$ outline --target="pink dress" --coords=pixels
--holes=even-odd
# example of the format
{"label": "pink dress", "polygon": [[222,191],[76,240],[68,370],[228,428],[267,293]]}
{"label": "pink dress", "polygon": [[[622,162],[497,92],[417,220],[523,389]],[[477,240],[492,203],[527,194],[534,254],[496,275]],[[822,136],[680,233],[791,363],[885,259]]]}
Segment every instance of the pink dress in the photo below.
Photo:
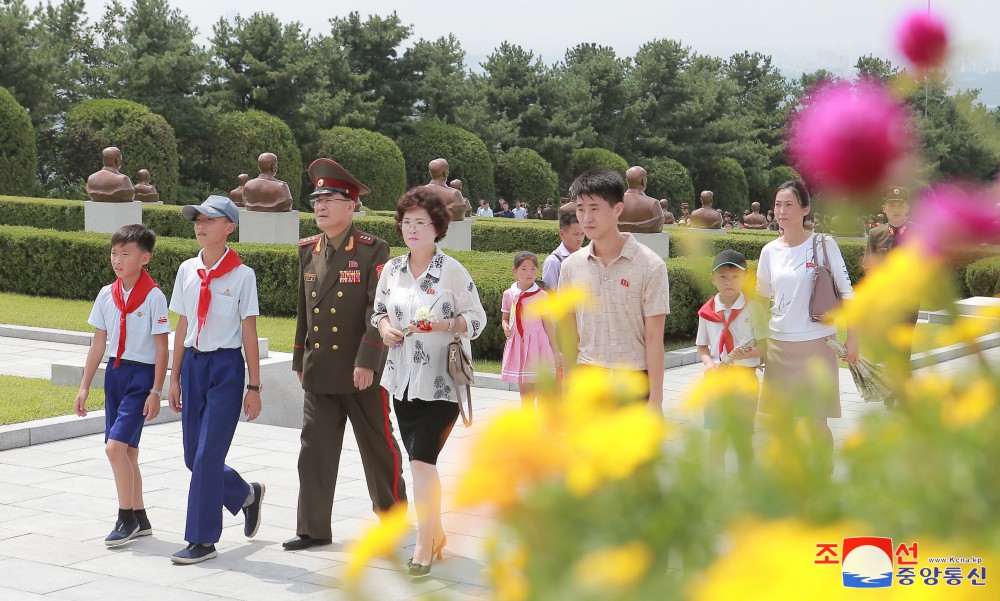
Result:
{"label": "pink dress", "polygon": [[507,340],[503,355],[501,379],[506,382],[521,383],[531,383],[536,381],[539,370],[543,370],[549,373],[555,373],[555,361],[548,336],[544,328],[542,318],[528,318],[524,311],[529,304],[547,299],[547,293],[535,284],[528,290],[522,292],[515,284],[504,292],[501,307],[502,313],[509,314],[509,322],[514,331],[512,337]]}

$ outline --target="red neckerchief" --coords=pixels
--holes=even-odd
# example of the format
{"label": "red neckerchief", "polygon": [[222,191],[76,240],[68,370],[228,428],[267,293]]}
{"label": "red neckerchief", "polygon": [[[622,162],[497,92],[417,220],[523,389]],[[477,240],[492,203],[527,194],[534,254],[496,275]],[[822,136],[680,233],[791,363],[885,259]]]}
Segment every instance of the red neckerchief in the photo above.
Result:
{"label": "red neckerchief", "polygon": [[126,315],[136,311],[144,302],[149,292],[154,288],[158,287],[146,270],[141,270],[139,277],[131,292],[127,304],[124,299],[122,279],[117,279],[112,286],[111,293],[115,307],[120,311],[118,347],[116,353],[114,367],[118,367],[125,349],[126,331]]}
{"label": "red neckerchief", "polygon": [[522,310],[523,304],[523,300],[535,295],[542,291],[540,287],[535,290],[530,292],[526,291],[521,292],[515,299],[515,324],[519,335],[523,337]]}
{"label": "red neckerchief", "polygon": [[209,285],[212,280],[224,276],[243,263],[235,251],[230,248],[216,268],[206,272],[206,269],[198,269],[197,273],[201,280],[197,318],[196,347],[202,329],[206,320],[209,307],[211,300],[211,293]]}
{"label": "red neckerchief", "polygon": [[731,309],[729,319],[725,319],[724,311],[715,311],[715,297],[713,297],[698,310],[698,316],[708,321],[722,324],[723,328],[719,344],[719,358],[723,358],[724,354],[732,352],[735,348],[735,343],[729,327],[736,317],[741,313],[742,309]]}

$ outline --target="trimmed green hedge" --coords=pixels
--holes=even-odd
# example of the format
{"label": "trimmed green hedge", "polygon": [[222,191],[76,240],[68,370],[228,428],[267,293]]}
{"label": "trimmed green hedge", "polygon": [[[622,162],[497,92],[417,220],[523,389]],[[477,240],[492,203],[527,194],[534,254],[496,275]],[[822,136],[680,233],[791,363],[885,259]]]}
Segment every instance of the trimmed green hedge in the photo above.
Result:
{"label": "trimmed green hedge", "polygon": [[[287,183],[296,207],[301,210],[308,209],[308,203],[301,199],[302,182],[304,170],[301,154],[291,130],[281,119],[266,112],[252,109],[247,111],[224,113],[216,118],[209,146],[211,166],[209,182],[216,192],[228,197],[229,191],[236,188],[238,175],[244,172],[254,179],[260,173],[257,161],[259,155],[265,152],[274,153],[278,159],[277,178]],[[205,199],[184,199],[188,201],[199,203]]]}
{"label": "trimmed green hedge", "polygon": [[462,180],[464,193],[475,206],[481,197],[493,202],[496,198],[493,176],[493,165],[486,147],[482,140],[470,132],[459,127],[438,122],[421,120],[414,124],[411,132],[401,137],[397,142],[406,162],[406,178],[408,187],[426,184],[429,180],[428,163],[437,158],[444,158],[449,162],[450,174],[449,178]]}
{"label": "trimmed green hedge", "polygon": [[379,133],[366,130],[338,126],[322,132],[312,154],[316,157],[328,157],[334,160],[360,181],[371,189],[371,194],[361,199],[366,209],[394,209],[399,199],[406,192],[406,172],[404,159],[401,150],[391,139]]}
{"label": "trimmed green hedge", "polygon": [[494,157],[494,178],[498,195],[509,199],[535,202],[557,197],[558,177],[550,164],[534,150],[512,146],[508,151],[498,151]]}
{"label": "trimmed green hedge", "polygon": [[33,193],[36,181],[37,161],[37,152],[34,132],[30,117],[27,112],[5,88],[0,87],[0,194],[20,194],[29,195]]}
{"label": "trimmed green hedge", "polygon": [[740,164],[734,159],[727,157],[722,157],[710,161],[703,167],[699,168],[695,178],[695,184],[699,191],[710,190],[714,192],[714,202],[713,207],[724,211],[728,211],[734,215],[742,215],[743,210],[749,207],[749,189],[746,176]]}
{"label": "trimmed green hedge", "polygon": [[964,279],[969,296],[991,296],[1000,295],[1000,256],[993,256],[976,261],[968,265],[965,270]]}
{"label": "trimmed green hedge", "polygon": [[648,180],[646,194],[657,199],[667,199],[676,218],[680,217],[680,203],[685,202],[693,202],[696,197],[693,182],[688,169],[675,160],[664,157],[647,159],[640,164],[647,170]]}
{"label": "trimmed green hedge", "polygon": [[623,178],[629,166],[625,159],[612,151],[601,148],[581,148],[573,151],[571,165],[570,182],[575,178],[587,170],[601,168],[619,172]]}
{"label": "trimmed green hedge", "polygon": [[145,168],[151,173],[151,182],[156,188],[161,200],[166,203],[176,202],[178,195],[178,149],[173,130],[163,117],[149,110],[146,106],[127,100],[85,100],[72,108],[68,114],[66,124],[66,144],[63,150],[68,181],[85,182],[90,175],[102,168],[102,150],[107,147],[119,147],[123,156],[122,173],[128,175],[135,183],[139,169]]}

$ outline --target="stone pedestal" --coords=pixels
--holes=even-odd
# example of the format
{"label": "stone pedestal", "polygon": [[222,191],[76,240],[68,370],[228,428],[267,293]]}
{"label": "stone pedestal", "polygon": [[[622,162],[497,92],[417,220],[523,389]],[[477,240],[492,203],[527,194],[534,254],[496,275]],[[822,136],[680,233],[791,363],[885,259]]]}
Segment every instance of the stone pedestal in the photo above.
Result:
{"label": "stone pedestal", "polygon": [[366,215],[366,211],[362,210],[361,211],[357,211],[353,212],[353,217],[355,218],[359,217],[363,217]]}
{"label": "stone pedestal", "polygon": [[701,234],[718,235],[723,235],[728,234],[729,230],[725,228],[714,229],[710,229],[698,228],[688,226],[686,229],[691,232],[696,232]]}
{"label": "stone pedestal", "polygon": [[669,258],[669,233],[664,232],[660,233],[632,233],[631,235],[641,244],[645,245],[662,258]]}
{"label": "stone pedestal", "polygon": [[472,250],[472,223],[468,220],[450,222],[447,234],[445,238],[438,243],[441,248],[454,250],[465,251]]}
{"label": "stone pedestal", "polygon": [[162,205],[165,203],[162,201],[157,201],[153,202],[142,202],[141,204],[144,206],[153,206]]}
{"label": "stone pedestal", "polygon": [[107,233],[113,233],[125,225],[142,223],[142,203],[137,201],[117,203],[107,202],[98,202],[87,200],[84,204],[85,230],[90,232]]}
{"label": "stone pedestal", "polygon": [[264,243],[295,244],[299,240],[300,224],[300,212],[296,210],[285,212],[263,212],[240,209],[239,234],[239,243]]}

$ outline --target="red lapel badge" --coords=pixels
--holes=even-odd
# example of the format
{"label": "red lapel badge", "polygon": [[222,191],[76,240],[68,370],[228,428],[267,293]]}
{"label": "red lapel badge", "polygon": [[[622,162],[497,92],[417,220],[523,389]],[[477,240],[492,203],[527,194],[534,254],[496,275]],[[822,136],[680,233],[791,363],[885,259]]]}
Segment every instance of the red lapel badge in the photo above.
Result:
{"label": "red lapel badge", "polygon": [[630,283],[627,279],[622,279],[620,282],[623,287],[629,287]]}

